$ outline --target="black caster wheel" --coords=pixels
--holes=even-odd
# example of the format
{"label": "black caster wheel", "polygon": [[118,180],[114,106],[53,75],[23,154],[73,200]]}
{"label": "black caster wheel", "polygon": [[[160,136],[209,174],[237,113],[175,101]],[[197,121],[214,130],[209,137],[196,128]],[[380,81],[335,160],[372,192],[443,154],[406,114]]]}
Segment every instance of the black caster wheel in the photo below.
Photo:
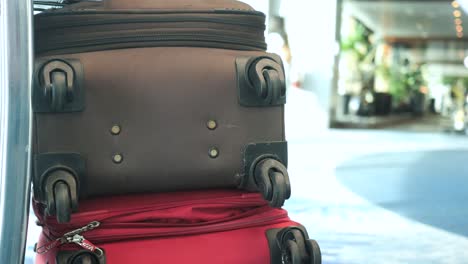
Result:
{"label": "black caster wheel", "polygon": [[60,181],[55,184],[54,188],[55,204],[55,209],[57,220],[60,223],[66,223],[70,221],[71,215],[71,210],[72,212],[71,206],[70,191],[67,184],[61,181]]}
{"label": "black caster wheel", "polygon": [[50,99],[49,98],[51,105],[52,109],[56,111],[59,111],[63,109],[65,105],[67,97],[67,89],[66,76],[64,73],[60,72],[54,72],[52,73],[51,74],[51,80],[52,82],[50,87],[48,91]]}
{"label": "black caster wheel", "polygon": [[248,78],[256,95],[267,104],[276,104],[280,99],[285,97],[286,86],[285,83],[284,72],[281,65],[273,59],[269,58],[260,58],[254,61],[253,61],[248,70]]}
{"label": "black caster wheel", "polygon": [[283,206],[285,200],[289,199],[291,192],[291,188],[289,180],[289,176],[286,168],[282,163],[274,159],[267,158],[262,160],[256,165],[254,173],[256,183],[258,188],[262,194],[265,200],[269,201],[269,204],[273,207],[279,208]]}
{"label": "black caster wheel", "polygon": [[310,258],[310,264],[321,264],[322,262],[321,254],[321,250],[318,243],[314,240],[306,240],[307,251],[308,251]]}
{"label": "black caster wheel", "polygon": [[298,227],[290,227],[282,230],[278,233],[277,237],[277,241],[278,245],[281,250],[282,257],[283,263],[294,264],[322,264],[321,255],[321,251],[318,243],[314,240],[309,239],[307,234]]}
{"label": "black caster wheel", "polygon": [[293,240],[288,240],[286,244],[284,249],[282,251],[282,263],[285,264],[302,264],[301,257],[299,251],[299,247],[296,242],[292,241]]}
{"label": "black caster wheel", "polygon": [[92,253],[91,252],[89,253],[81,253],[74,257],[73,258],[70,262],[72,264],[99,264],[100,262],[98,257]]}
{"label": "black caster wheel", "polygon": [[[307,261],[309,257],[307,251],[306,238],[303,232],[298,228],[293,227],[291,228],[287,228],[280,232],[278,236],[280,248],[282,248],[282,254],[284,259],[286,254],[291,254],[290,259],[294,260],[298,260],[300,262],[290,262],[293,263],[308,263]],[[297,247],[294,251],[288,251],[289,246],[290,242],[294,242]]]}

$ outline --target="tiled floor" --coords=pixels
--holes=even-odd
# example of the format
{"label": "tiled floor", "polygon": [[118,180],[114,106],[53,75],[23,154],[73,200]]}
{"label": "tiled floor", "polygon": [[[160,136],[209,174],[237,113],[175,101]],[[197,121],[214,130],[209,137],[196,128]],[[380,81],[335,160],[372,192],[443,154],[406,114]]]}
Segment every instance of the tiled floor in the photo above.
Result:
{"label": "tiled floor", "polygon": [[[468,263],[468,219],[468,210],[463,206],[468,194],[468,163],[463,163],[468,157],[468,137],[452,135],[404,132],[364,131],[329,131],[316,129],[317,124],[326,123],[326,117],[314,103],[314,97],[304,92],[292,92],[289,96],[289,104],[287,110],[287,132],[289,143],[289,170],[292,182],[293,198],[285,205],[293,218],[307,226],[311,236],[320,242],[324,264],[341,263],[345,264],[382,263]],[[29,233],[27,263],[32,263],[32,246],[38,234],[32,217]]]}

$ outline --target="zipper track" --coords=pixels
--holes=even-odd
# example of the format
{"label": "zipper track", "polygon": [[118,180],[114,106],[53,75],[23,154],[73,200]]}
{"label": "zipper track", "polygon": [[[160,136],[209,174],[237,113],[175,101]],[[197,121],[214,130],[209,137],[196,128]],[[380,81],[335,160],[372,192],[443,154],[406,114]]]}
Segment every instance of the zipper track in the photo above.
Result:
{"label": "zipper track", "polygon": [[106,15],[110,14],[127,15],[154,14],[158,15],[165,14],[220,14],[244,15],[248,15],[266,18],[265,14],[259,11],[251,10],[227,9],[197,10],[175,10],[165,9],[167,10],[159,9],[150,9],[146,10],[142,9],[112,10],[106,10],[95,8],[77,8],[75,9],[67,9],[49,10],[46,12],[41,13],[36,16],[44,17],[48,16],[79,15]]}
{"label": "zipper track", "polygon": [[[205,23],[211,23],[231,25],[236,25],[255,28],[263,30],[265,29],[264,23],[256,22],[251,21],[247,22],[245,20],[225,18],[189,17],[183,18],[183,19],[171,17],[166,18],[162,17],[150,17],[152,18],[145,17],[141,18],[135,17],[130,18],[126,17],[120,18],[97,18],[93,20],[79,21],[62,21],[59,25],[56,23],[51,23],[40,26],[36,27],[36,31],[64,28],[80,26],[94,26],[126,24],[145,23],[188,23],[192,22]],[[38,23],[42,22],[38,19]]]}
{"label": "zipper track", "polygon": [[[131,207],[120,208],[115,210],[106,210],[106,218],[111,218],[118,217],[122,215],[127,215],[137,213],[154,211],[159,210],[165,210],[183,207],[202,205],[216,205],[237,206],[241,206],[244,208],[248,208],[255,207],[260,208],[266,205],[263,201],[259,204],[259,199],[255,196],[250,197],[244,197],[240,198],[236,197],[232,197],[215,199],[200,199],[193,201],[188,201],[170,202],[158,205],[150,205],[138,207],[131,206]],[[78,213],[74,215],[75,219],[81,219],[78,221],[76,221],[74,225],[66,227],[74,227],[76,228],[97,219],[101,221],[100,217],[93,214],[85,213],[82,215]],[[47,218],[53,221],[49,224],[57,225],[55,217],[50,216]],[[102,213],[99,209],[97,213]]]}
{"label": "zipper track", "polygon": [[179,42],[181,46],[193,46],[186,43],[189,42],[210,43],[221,48],[226,48],[223,44],[231,44],[245,47],[247,49],[264,49],[267,47],[262,43],[247,40],[239,38],[233,38],[207,35],[205,36],[195,34],[171,36],[159,34],[157,35],[150,35],[146,36],[142,35],[138,36],[131,36],[99,39],[76,41],[57,43],[56,45],[50,44],[47,46],[47,50],[69,49],[71,48],[91,46],[97,46],[115,44],[121,44],[121,45],[140,42],[159,42],[160,46],[165,46],[163,42]]}
{"label": "zipper track", "polygon": [[[134,207],[136,200],[122,207],[111,210],[92,209],[85,213],[78,213],[74,215],[74,225],[62,225],[57,223],[55,217],[48,217],[41,220],[45,228],[43,232],[48,238],[53,239],[60,237],[65,233],[94,221],[101,222],[100,227],[83,235],[100,244],[107,239],[130,239],[134,237],[143,238],[166,236],[189,235],[212,232],[218,232],[269,224],[290,220],[286,211],[269,207],[260,196],[256,194],[238,195],[215,198],[208,196],[202,196],[194,200],[168,201],[162,200],[156,204],[149,203]],[[180,207],[182,213],[188,208],[207,208],[233,210],[245,209],[245,211],[213,218],[195,224],[191,222],[184,223],[166,223],[145,221],[146,217],[156,217],[158,211],[163,212]],[[135,219],[127,217],[136,213],[143,213]],[[167,219],[161,216],[162,220]],[[177,213],[174,217],[178,217]]]}
{"label": "zipper track", "polygon": [[[110,38],[89,40],[82,41],[78,40],[68,43],[58,42],[52,43],[46,39],[43,45],[39,40],[36,46],[36,53],[40,54],[44,53],[50,55],[55,55],[71,53],[89,52],[129,48],[148,47],[205,47],[212,48],[257,51],[262,51],[266,50],[266,43],[252,41],[242,38],[232,38],[217,36],[202,36],[194,34],[190,35],[185,34],[184,36],[172,36],[172,37],[160,35],[152,36],[131,36]],[[141,44],[146,43],[145,46]]]}
{"label": "zipper track", "polygon": [[[86,238],[96,244],[134,239],[142,239],[162,237],[170,237],[184,235],[194,235],[206,233],[221,232],[236,230],[236,229],[251,228],[264,225],[270,225],[282,222],[281,220],[288,221],[287,214],[284,210],[280,213],[275,211],[263,212],[263,214],[269,214],[267,215],[262,215],[262,212],[258,214],[245,217],[245,219],[238,219],[222,223],[208,224],[200,226],[184,226],[165,227],[157,226],[153,227],[149,226],[141,228],[145,230],[122,235],[109,234],[99,234],[105,232],[103,229],[126,230],[137,230],[137,227],[130,226],[126,227],[127,223],[108,223],[102,221],[99,229],[96,229],[87,233],[83,234]],[[51,240],[57,239],[61,235],[46,234],[49,232],[43,232],[43,234]],[[152,228],[156,230],[149,230]]]}
{"label": "zipper track", "polygon": [[[215,205],[238,206],[245,208],[257,207],[257,208],[266,206],[267,203],[259,194],[253,193],[246,194],[220,197],[203,196],[190,200],[185,200],[167,201],[163,200],[157,203],[152,202],[142,206],[138,200],[137,204],[140,206],[135,206],[133,202],[125,207],[117,208],[109,210],[106,207],[105,214],[111,217],[122,215],[126,215],[138,212],[142,212],[158,210],[163,210],[180,207],[203,205]],[[102,209],[89,209],[84,204],[82,208],[86,213],[78,213],[74,214],[75,220],[75,224],[71,226],[71,227],[75,226],[76,227],[81,226],[90,222],[94,219],[96,214],[103,214]],[[56,218],[52,216],[49,216],[41,219],[47,225],[57,226]],[[89,203],[94,204],[96,200],[88,200]],[[66,226],[70,227],[70,225]]]}
{"label": "zipper track", "polygon": [[96,243],[102,243],[125,239],[149,238],[160,237],[168,237],[184,235],[195,235],[205,233],[221,232],[230,231],[243,228],[250,228],[263,225],[276,224],[280,219],[284,219],[288,215],[284,214],[285,215],[277,215],[249,221],[241,221],[229,223],[223,223],[212,225],[196,227],[187,227],[189,228],[178,227],[177,230],[172,231],[160,232],[146,232],[142,234],[120,236],[105,235],[97,236],[89,235],[88,238],[92,240]]}
{"label": "zipper track", "polygon": [[[109,49],[134,48],[139,47],[175,46],[204,47],[241,50],[266,50],[266,45],[263,34],[265,28],[264,19],[258,19],[258,15],[252,16],[245,16],[223,15],[212,13],[219,17],[197,17],[201,12],[190,12],[176,13],[184,15],[167,16],[172,13],[163,12],[159,15],[155,15],[151,17],[138,15],[130,17],[126,16],[119,17],[109,16],[108,12],[103,15],[82,16],[81,12],[70,15],[58,12],[62,18],[69,17],[68,21],[59,22],[55,19],[48,19],[48,15],[44,16],[38,16],[36,20],[36,54],[46,53],[50,55],[97,51]],[[119,31],[119,24],[142,24],[142,29],[147,29],[149,22],[161,32],[142,34],[139,29]],[[79,27],[87,27],[86,31],[90,31],[93,26],[112,26],[115,25],[115,30],[107,30],[100,33],[91,34],[79,31]],[[196,29],[196,23],[213,23],[209,27],[200,24],[200,30],[216,30],[216,33],[200,33]],[[158,27],[158,23],[169,23],[181,23],[180,27],[163,28]],[[66,31],[59,36],[54,30],[65,29],[76,28],[73,32],[67,35]],[[240,26],[237,30],[223,28],[223,25]],[[184,23],[195,23],[189,28],[185,27]],[[177,32],[181,29],[185,29],[189,32]],[[246,37],[246,33],[252,35],[252,37]],[[110,36],[102,36],[106,34]]]}

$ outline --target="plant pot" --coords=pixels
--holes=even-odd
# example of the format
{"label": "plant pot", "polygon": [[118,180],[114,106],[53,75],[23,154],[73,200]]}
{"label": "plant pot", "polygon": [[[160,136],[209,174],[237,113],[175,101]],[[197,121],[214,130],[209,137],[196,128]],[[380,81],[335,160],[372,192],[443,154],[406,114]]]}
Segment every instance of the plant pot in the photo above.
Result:
{"label": "plant pot", "polygon": [[416,115],[423,115],[425,111],[425,109],[426,95],[422,93],[418,92],[417,92],[413,94],[411,98],[411,102],[412,112]]}
{"label": "plant pot", "polygon": [[346,94],[342,96],[342,104],[343,114],[346,115],[350,114],[350,111],[349,104],[351,100],[352,96],[351,94]]}
{"label": "plant pot", "polygon": [[392,109],[392,95],[388,93],[376,93],[374,94],[375,106],[375,115],[380,116],[386,116],[390,114]]}

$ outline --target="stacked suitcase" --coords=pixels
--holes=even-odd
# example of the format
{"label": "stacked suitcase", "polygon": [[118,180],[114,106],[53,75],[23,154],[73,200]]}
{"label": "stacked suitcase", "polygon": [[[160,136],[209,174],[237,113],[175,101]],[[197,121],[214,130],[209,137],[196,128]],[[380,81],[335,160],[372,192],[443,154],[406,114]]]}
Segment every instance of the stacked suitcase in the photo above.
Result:
{"label": "stacked suitcase", "polygon": [[43,231],[37,247],[38,263],[321,263],[320,250],[301,225],[290,220],[281,207],[291,194],[287,165],[287,145],[284,132],[285,77],[281,60],[277,55],[265,53],[265,16],[244,3],[230,0],[107,0],[100,2],[81,1],[58,10],[48,11],[35,16],[36,59],[33,95],[34,123],[34,208]]}

